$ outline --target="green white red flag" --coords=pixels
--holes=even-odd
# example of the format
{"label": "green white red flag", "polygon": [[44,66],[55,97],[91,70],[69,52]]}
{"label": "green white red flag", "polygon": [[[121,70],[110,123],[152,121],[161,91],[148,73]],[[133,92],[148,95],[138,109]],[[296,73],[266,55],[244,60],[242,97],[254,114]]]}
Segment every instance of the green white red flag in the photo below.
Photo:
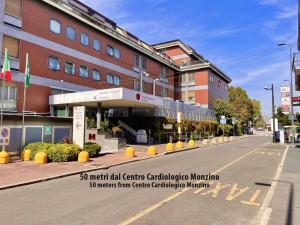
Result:
{"label": "green white red flag", "polygon": [[8,51],[6,47],[5,50],[5,56],[3,65],[1,74],[0,75],[1,78],[3,78],[8,81],[11,81],[11,73],[9,60]]}

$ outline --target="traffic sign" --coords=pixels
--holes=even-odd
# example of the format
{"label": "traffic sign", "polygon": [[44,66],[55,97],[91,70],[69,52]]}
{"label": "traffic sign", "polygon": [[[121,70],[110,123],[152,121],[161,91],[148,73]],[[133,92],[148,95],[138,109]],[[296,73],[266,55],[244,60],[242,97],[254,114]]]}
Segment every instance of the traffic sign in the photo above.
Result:
{"label": "traffic sign", "polygon": [[225,118],[224,114],[223,116],[222,114],[221,119],[224,120]]}
{"label": "traffic sign", "polygon": [[1,127],[0,130],[0,146],[7,145],[9,145],[10,137],[10,128],[6,127]]}
{"label": "traffic sign", "polygon": [[232,119],[232,124],[235,125],[236,123],[236,118],[234,116]]}
{"label": "traffic sign", "polygon": [[220,119],[220,124],[224,125],[225,123],[226,125],[226,119]]}

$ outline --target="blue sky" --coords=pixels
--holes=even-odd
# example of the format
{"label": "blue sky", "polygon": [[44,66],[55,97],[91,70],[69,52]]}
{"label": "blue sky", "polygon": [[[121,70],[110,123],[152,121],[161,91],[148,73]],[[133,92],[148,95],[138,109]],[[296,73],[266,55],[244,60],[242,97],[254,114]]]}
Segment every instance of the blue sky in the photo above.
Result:
{"label": "blue sky", "polygon": [[[114,21],[121,27],[129,31],[143,40],[150,44],[176,39],[180,39],[191,46],[197,51],[220,68],[233,79],[232,85],[242,87],[247,90],[250,97],[261,101],[264,115],[271,115],[271,94],[262,89],[274,82],[275,89],[276,105],[280,106],[280,87],[289,76],[289,53],[288,49],[277,48],[277,43],[282,42],[291,44],[294,52],[296,51],[297,31],[297,0],[210,0],[178,1],[172,0],[82,0],[83,2]],[[300,96],[300,93],[294,93],[294,96]]]}

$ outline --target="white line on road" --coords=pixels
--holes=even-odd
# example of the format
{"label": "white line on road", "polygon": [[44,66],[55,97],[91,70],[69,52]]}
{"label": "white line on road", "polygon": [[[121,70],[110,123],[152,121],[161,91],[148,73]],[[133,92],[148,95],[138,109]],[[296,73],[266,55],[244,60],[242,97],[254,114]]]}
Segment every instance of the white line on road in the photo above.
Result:
{"label": "white line on road", "polygon": [[274,177],[272,182],[271,187],[267,193],[266,197],[263,202],[257,217],[256,217],[252,223],[254,225],[258,225],[256,224],[263,225],[267,225],[269,221],[270,216],[272,211],[273,210],[269,207],[274,194],[278,183],[277,180],[279,180],[284,164],[289,147],[288,145],[285,150],[282,158],[277,170],[275,177]]}

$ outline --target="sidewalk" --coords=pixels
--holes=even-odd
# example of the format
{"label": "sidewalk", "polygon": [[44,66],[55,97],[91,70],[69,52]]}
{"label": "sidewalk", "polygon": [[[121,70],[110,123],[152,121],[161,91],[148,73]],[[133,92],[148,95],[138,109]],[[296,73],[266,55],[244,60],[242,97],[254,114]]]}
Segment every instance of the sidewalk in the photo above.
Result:
{"label": "sidewalk", "polygon": [[300,145],[295,147],[290,147],[286,157],[282,173],[279,180],[270,208],[272,208],[270,219],[268,224],[273,225],[296,225],[300,224]]}
{"label": "sidewalk", "polygon": [[[53,179],[71,175],[79,174],[83,172],[87,172],[101,169],[134,161],[138,161],[161,156],[166,154],[165,144],[161,144],[159,145],[155,145],[158,155],[148,155],[147,153],[148,145],[129,145],[135,148],[136,157],[132,158],[125,157],[124,149],[115,153],[107,154],[103,154],[96,158],[91,158],[89,162],[85,163],[80,163],[76,161],[72,162],[50,163],[39,165],[34,164],[32,161],[18,161],[13,163],[5,164],[0,164],[0,190],[24,185]],[[190,148],[187,147],[187,143],[184,143],[184,147],[187,149],[179,150],[175,150],[174,152],[189,150]],[[191,149],[201,147],[200,148],[205,146],[199,145]],[[238,138],[245,138],[245,136]]]}

